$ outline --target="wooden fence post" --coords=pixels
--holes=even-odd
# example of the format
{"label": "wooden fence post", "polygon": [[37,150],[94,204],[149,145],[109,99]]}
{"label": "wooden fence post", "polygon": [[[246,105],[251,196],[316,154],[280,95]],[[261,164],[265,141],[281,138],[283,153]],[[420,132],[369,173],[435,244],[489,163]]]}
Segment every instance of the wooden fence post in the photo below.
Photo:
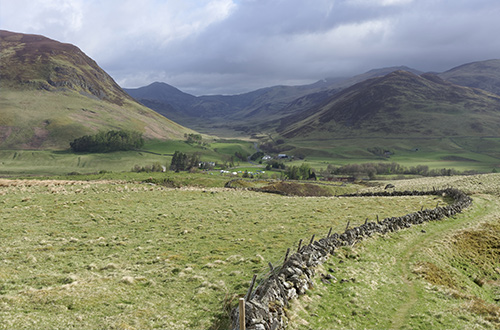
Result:
{"label": "wooden fence post", "polygon": [[297,252],[299,252],[302,244],[302,239],[300,239],[298,246]]}
{"label": "wooden fence post", "polygon": [[285,256],[283,264],[287,261],[290,251],[290,248],[288,248]]}
{"label": "wooden fence post", "polygon": [[257,276],[257,274],[254,274],[253,278],[251,282],[251,284],[247,293],[244,299],[245,300],[250,300],[252,291],[253,291],[253,287],[254,287]]}
{"label": "wooden fence post", "polygon": [[245,320],[245,300],[244,298],[240,298],[239,301],[239,328],[240,330],[244,330],[246,329]]}

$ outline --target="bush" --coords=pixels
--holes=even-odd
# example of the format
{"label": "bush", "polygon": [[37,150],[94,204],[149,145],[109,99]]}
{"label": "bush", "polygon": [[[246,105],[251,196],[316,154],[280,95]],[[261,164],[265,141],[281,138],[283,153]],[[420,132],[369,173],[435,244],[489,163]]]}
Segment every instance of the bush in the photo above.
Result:
{"label": "bush", "polygon": [[133,169],[132,167],[132,172],[148,172],[146,173],[153,172],[164,172],[164,167],[159,163],[157,162],[152,165],[148,165],[144,166],[134,165]]}

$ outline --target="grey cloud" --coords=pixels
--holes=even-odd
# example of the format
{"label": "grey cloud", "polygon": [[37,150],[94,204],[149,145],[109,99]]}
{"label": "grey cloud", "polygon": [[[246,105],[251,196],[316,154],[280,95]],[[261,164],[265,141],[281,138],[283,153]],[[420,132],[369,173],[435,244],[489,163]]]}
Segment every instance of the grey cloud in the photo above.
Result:
{"label": "grey cloud", "polygon": [[[62,10],[41,5],[35,0],[19,0],[19,10],[0,13],[0,21],[20,32],[36,32],[66,42],[74,43],[91,56],[124,87],[140,87],[155,81],[163,81],[193,94],[238,93],[278,84],[299,84],[312,82],[326,77],[354,75],[376,67],[406,65],[424,71],[443,71],[467,62],[500,57],[500,40],[495,36],[500,29],[500,1],[493,0],[257,0],[215,0],[131,1],[67,0],[64,10],[66,19],[62,22],[55,19]],[[35,16],[39,21],[36,26],[28,24]],[[69,27],[63,32],[61,26]]]}

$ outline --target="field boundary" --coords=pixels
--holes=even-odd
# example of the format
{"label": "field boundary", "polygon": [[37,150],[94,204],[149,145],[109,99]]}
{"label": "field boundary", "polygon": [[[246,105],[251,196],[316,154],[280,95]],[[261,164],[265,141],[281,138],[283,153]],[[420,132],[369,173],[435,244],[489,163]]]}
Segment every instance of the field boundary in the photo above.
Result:
{"label": "field boundary", "polygon": [[[315,267],[325,262],[329,256],[334,254],[335,250],[343,246],[352,246],[358,242],[377,233],[382,234],[393,232],[419,224],[431,221],[435,221],[452,216],[461,212],[472,204],[472,198],[454,187],[441,190],[423,191],[396,191],[370,192],[344,195],[340,197],[385,197],[433,195],[453,198],[454,202],[451,205],[422,210],[399,217],[391,217],[375,222],[366,222],[360,226],[349,229],[349,222],[344,233],[329,233],[327,237],[315,241],[313,236],[308,245],[301,246],[300,242],[296,253],[289,255],[288,251],[282,266],[272,267],[270,274],[267,278],[263,279],[254,291],[251,286],[245,298],[245,328],[250,330],[285,329],[288,323],[288,319],[285,312],[290,300],[306,293],[307,290],[313,286],[312,279],[315,273]],[[239,308],[234,308],[231,315],[233,329],[240,329],[239,320]]]}

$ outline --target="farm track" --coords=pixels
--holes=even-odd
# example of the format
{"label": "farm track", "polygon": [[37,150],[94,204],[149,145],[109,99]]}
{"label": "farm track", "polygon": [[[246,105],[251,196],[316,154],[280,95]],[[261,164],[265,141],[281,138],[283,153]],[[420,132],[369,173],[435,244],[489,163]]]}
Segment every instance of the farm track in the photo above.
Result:
{"label": "farm track", "polygon": [[[458,217],[444,220],[430,232],[426,232],[424,235],[420,235],[408,237],[405,241],[406,248],[401,251],[396,258],[396,263],[395,268],[399,272],[403,282],[407,286],[404,288],[408,298],[399,307],[395,312],[392,318],[392,324],[391,329],[401,329],[405,327],[412,310],[416,305],[423,303],[419,299],[418,291],[423,289],[419,285],[412,277],[415,261],[425,248],[434,242],[438,242],[442,240],[444,236],[450,235],[460,230],[470,227],[470,220],[478,218],[482,221],[492,215],[494,211],[500,207],[498,200],[488,199],[484,196],[481,198],[475,197],[473,207],[468,211],[466,216],[460,215]],[[485,204],[490,204],[487,208]],[[490,203],[496,203],[492,206]]]}

